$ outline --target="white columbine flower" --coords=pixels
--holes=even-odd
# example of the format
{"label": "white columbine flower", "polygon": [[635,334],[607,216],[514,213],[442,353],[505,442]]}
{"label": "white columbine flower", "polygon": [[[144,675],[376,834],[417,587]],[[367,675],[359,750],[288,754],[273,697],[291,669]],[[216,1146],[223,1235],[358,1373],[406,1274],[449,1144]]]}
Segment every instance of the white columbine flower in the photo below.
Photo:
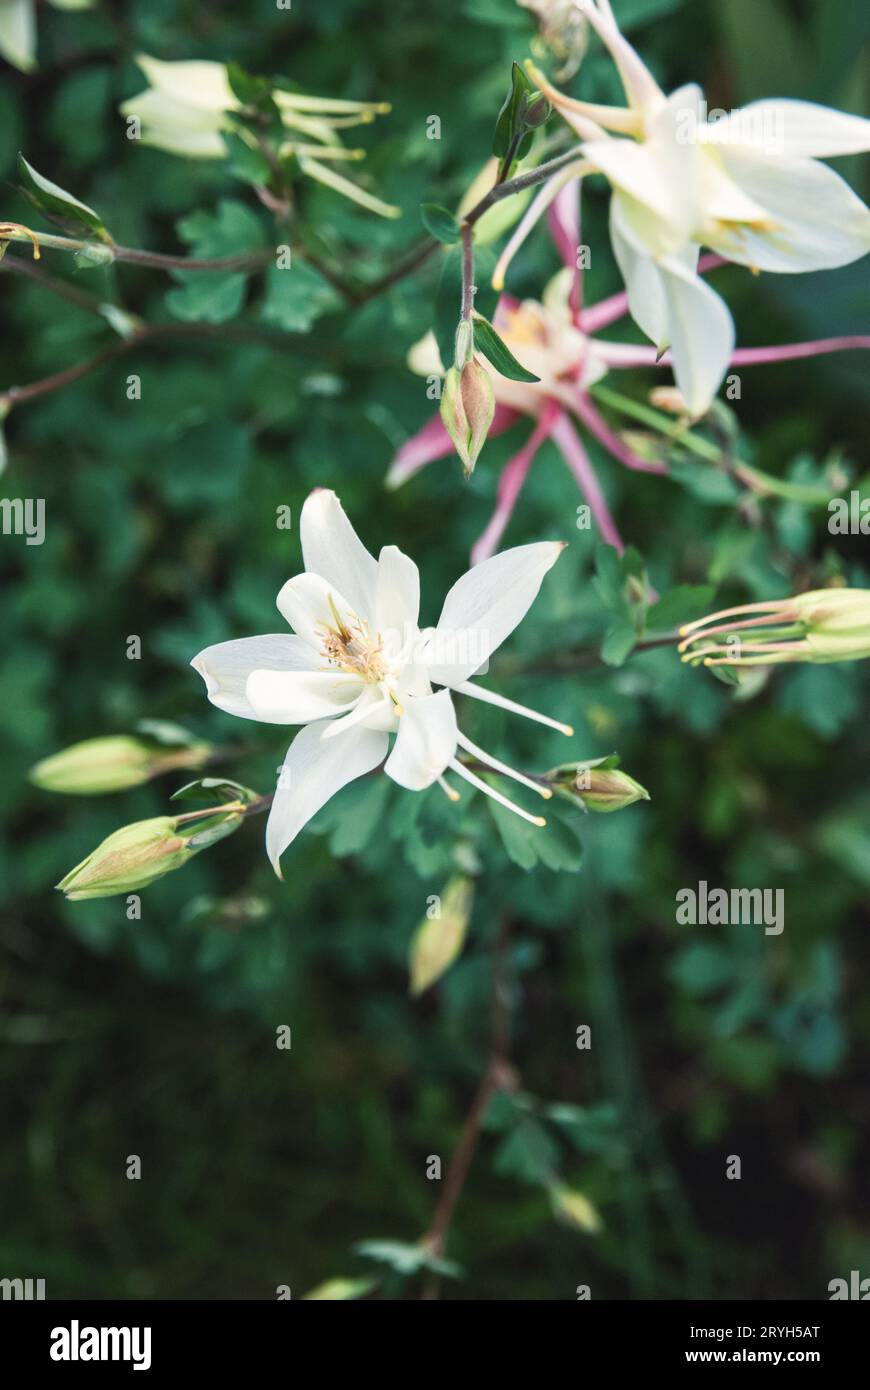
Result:
{"label": "white columbine flower", "polygon": [[333,491],[318,489],[308,497],[301,512],[300,530],[305,572],[286,582],[276,604],[296,635],[274,634],[224,642],[205,649],[190,663],[204,677],[210,701],[228,713],[269,723],[305,725],[292,742],[282,768],[266,831],[267,852],[278,875],[280,856],[304,826],[342,786],[384,764],[384,772],[403,787],[419,792],[437,781],[453,800],[458,796],[443,778],[448,769],[533,824],[545,823],[504,797],[457,759],[460,748],[478,762],[548,797],[549,791],[478,748],[458,730],[451,692],[472,696],[571,734],[571,728],[481,687],[469,680],[527,613],[546,574],[564,548],[562,543],[536,543],[505,551],[476,566],[452,585],[435,628],[419,629],[419,575],[415,563],[394,546],[384,547],[376,561],[357,536]]}
{"label": "white columbine flower", "polygon": [[587,170],[604,174],[612,186],[610,225],[612,244],[627,288],[632,316],[661,352],[672,346],[676,381],[693,415],[706,411],[725,373],[735,337],[728,307],[695,272],[701,244],[755,271],[793,273],[841,267],[870,252],[870,211],[840,176],[818,160],[870,150],[870,120],[799,100],[763,100],[708,122],[701,88],[691,83],[667,97],[618,28],[608,0],[575,0],[615,59],[626,95],[628,108],[603,107],[567,98],[532,69],[537,84],[584,141],[579,150]]}
{"label": "white columbine flower", "polygon": [[[250,143],[248,134],[234,126],[229,116],[243,105],[232,90],[224,64],[201,60],[164,62],[143,54],[135,59],[150,86],[121,105],[121,114],[141,121],[143,143],[189,158],[217,159],[227,155],[222,133],[233,130]],[[363,159],[364,150],[346,148],[337,130],[373,122],[377,115],[390,111],[389,104],[319,97],[274,88],[273,95],[288,137],[281,147],[281,155],[296,155],[301,172],[375,213],[388,217],[400,216],[400,210],[366,191],[331,167],[334,163]]]}

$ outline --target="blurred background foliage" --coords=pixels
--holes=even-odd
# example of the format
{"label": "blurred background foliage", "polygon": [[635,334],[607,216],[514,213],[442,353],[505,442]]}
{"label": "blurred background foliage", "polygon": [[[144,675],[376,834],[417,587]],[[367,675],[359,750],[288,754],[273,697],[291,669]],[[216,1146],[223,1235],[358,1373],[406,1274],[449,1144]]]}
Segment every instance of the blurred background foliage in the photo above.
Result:
{"label": "blurred background foliage", "polygon": [[[867,894],[870,872],[866,670],[860,664],[778,671],[748,698],[681,666],[672,648],[642,651],[614,670],[595,657],[606,615],[592,581],[594,542],[575,527],[576,487],[551,445],[538,458],[504,543],[565,536],[572,544],[492,672],[505,692],[574,724],[574,757],[619,753],[653,799],[610,818],[565,813],[534,872],[477,801],[453,811],[437,790],[415,798],[378,779],[345,790],[285,857],[286,884],[271,876],[259,819],[142,895],[142,921],[127,921],[123,898],[66,905],[51,886],[118,824],[163,813],[180,777],[105,798],[55,798],[27,783],[33,762],[85,736],[130,731],[142,717],[172,719],[219,745],[247,745],[220,769],[265,792],[286,747],[283,731],[239,724],[208,705],[188,659],[208,642],[275,629],[274,594],[300,563],[297,534],[276,528],[276,508],[298,510],[312,485],[334,486],[370,549],[396,541],[420,562],[429,621],[490,512],[500,466],[520,445],[525,425],[488,445],[468,486],[455,459],[431,467],[395,494],[382,487],[390,455],[433,411],[404,356],[432,319],[433,265],[352,313],[319,281],[293,298],[257,274],[239,284],[238,313],[215,323],[204,284],[129,265],[77,272],[65,256],[45,253],[46,271],[149,321],[199,324],[186,340],[149,344],[10,414],[4,495],[46,499],[45,545],[1,538],[0,1079],[2,1102],[0,1274],[46,1277],[49,1297],[268,1297],[340,1274],[396,1277],[388,1292],[417,1292],[389,1270],[405,1258],[389,1246],[375,1263],[352,1250],[361,1239],[413,1242],[428,1228],[438,1188],[425,1177],[427,1155],[448,1157],[485,1061],[492,938],[510,925],[518,1097],[494,1105],[448,1244],[464,1272],[442,1294],[459,1299],[570,1299],[581,1282],[597,1297],[825,1298],[829,1279],[870,1268]],[[0,77],[0,153],[5,219],[34,219],[16,187],[15,153],[99,210],[119,243],[172,253],[225,254],[275,240],[270,214],[222,162],[193,163],[128,141],[117,104],[143,87],[133,54],[235,61],[251,73],[287,76],[312,93],[391,101],[392,113],[358,134],[369,155],[353,172],[405,214],[385,222],[310,183],[300,190],[298,235],[361,280],[377,278],[420,238],[419,202],[455,203],[487,156],[510,67],[536,44],[534,18],[509,0],[275,5],[154,0],[74,10],[37,6],[38,68],[25,76],[4,63]],[[858,0],[613,0],[618,15],[667,89],[696,78],[713,108],[784,93],[866,110],[870,11]],[[828,536],[826,511],[709,501],[671,480],[628,474],[589,445],[624,536],[642,552],[655,587],[713,582],[723,605],[813,588],[834,573],[867,586],[866,538]],[[743,455],[777,476],[801,475],[840,450],[859,488],[866,463],[868,378],[859,354],[744,370],[738,413]],[[868,330],[867,262],[819,276],[753,278],[737,268],[716,273],[746,346]],[[106,320],[7,270],[1,267],[3,389],[70,367],[116,341]],[[408,997],[407,952],[414,929],[458,865],[480,871],[466,949],[442,982],[418,1000]],[[698,883],[785,889],[786,931],[675,925],[675,892]],[[570,756],[558,736],[480,708],[463,712],[467,732],[517,765],[542,770]],[[585,205],[590,301],[620,287],[606,240],[606,192],[593,184]],[[554,1223],[547,1188],[553,1173],[596,1206],[603,1228],[595,1235]],[[509,289],[536,298],[558,262],[542,229],[513,263]],[[593,52],[572,87],[596,100],[612,92],[610,68]],[[857,158],[843,168],[867,197],[867,170]],[[642,400],[654,377],[635,373],[625,389]],[[126,1155],[142,1156],[142,1181],[126,1181]],[[742,1181],[724,1178],[731,1154],[743,1158]],[[128,635],[142,637],[142,660],[126,660]],[[275,1048],[278,1026],[292,1027],[292,1050]],[[141,400],[127,400],[127,375],[141,376]],[[592,1025],[592,1050],[575,1046],[580,1025]],[[441,140],[426,138],[429,115],[441,117]]]}

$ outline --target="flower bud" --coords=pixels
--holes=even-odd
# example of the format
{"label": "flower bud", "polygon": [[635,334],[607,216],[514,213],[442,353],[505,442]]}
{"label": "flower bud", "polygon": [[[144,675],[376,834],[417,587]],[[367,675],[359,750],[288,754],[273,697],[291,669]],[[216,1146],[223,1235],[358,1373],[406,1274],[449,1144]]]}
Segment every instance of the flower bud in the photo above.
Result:
{"label": "flower bud", "polygon": [[785,599],[760,602],[722,611],[683,626],[680,630],[683,639],[678,648],[683,661],[713,667],[746,667],[798,662],[826,663],[867,658],[870,654],[870,591],[842,587],[812,591]]}
{"label": "flower bud", "polygon": [[447,372],[442,392],[440,413],[442,421],[462,462],[466,477],[471,476],[495,414],[495,399],[492,381],[489,374],[476,358],[471,358],[460,371],[454,367]]}
{"label": "flower bud", "polygon": [[187,838],[178,832],[179,818],[163,816],[133,823],[113,833],[55,886],[71,901],[122,894],[143,888],[158,878],[184,865],[198,851],[189,847]]}
{"label": "flower bud", "polygon": [[211,750],[209,745],[201,744],[169,749],[129,736],[108,736],[82,741],[40,761],[30,771],[30,781],[44,790],[66,794],[81,795],[105,793],[138,786],[165,771],[179,768],[199,768],[205,763]]}
{"label": "flower bud", "polygon": [[834,661],[858,659],[870,656],[870,591],[846,588],[832,588],[805,593],[792,599],[789,604],[806,627],[806,642],[810,651],[809,659],[814,662],[823,663]]}
{"label": "flower bud", "polygon": [[544,125],[552,114],[552,106],[546,97],[539,93],[529,97],[522,113],[522,124],[528,130],[536,129]]}
{"label": "flower bud", "polygon": [[547,780],[555,792],[581,806],[586,810],[598,813],[608,813],[620,810],[640,800],[650,800],[649,793],[639,782],[618,768],[615,756],[601,759],[563,765],[547,773]]}
{"label": "flower bud", "polygon": [[410,993],[420,995],[448,970],[461,953],[470,919],[474,893],[473,881],[461,874],[450,880],[443,892],[443,898],[432,899],[426,916],[412,938],[409,958],[410,970]]}
{"label": "flower bud", "polygon": [[589,1199],[579,1191],[557,1184],[550,1188],[550,1196],[554,1213],[562,1221],[589,1234],[595,1234],[601,1229],[602,1223],[598,1211]]}

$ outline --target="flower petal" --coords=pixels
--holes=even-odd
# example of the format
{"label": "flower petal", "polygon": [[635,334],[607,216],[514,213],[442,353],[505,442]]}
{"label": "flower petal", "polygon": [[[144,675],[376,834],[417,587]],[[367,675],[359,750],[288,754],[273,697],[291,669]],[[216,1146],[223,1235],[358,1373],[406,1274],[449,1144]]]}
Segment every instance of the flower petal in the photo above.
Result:
{"label": "flower petal", "polygon": [[354,611],[365,619],[372,618],[377,571],[377,563],[358,537],[334,491],[318,488],[305,500],[300,519],[300,532],[305,569],[321,576],[345,596]]}
{"label": "flower petal", "polygon": [[486,527],[472,548],[471,556],[472,564],[476,565],[493,555],[509,522],[529,469],[540,447],[549,436],[561,412],[559,406],[552,402],[547,402],[531,436],[519,452],[506,463],[498,480],[495,509]]}
{"label": "flower petal", "polygon": [[446,689],[422,698],[408,698],[399,720],[398,733],[392,750],[385,764],[384,771],[397,783],[411,790],[422,790],[429,786],[442,774],[455,754],[457,745],[457,725],[450,692]]}
{"label": "flower petal", "polygon": [[163,61],[140,53],[135,60],[151,87],[169,99],[182,104],[200,109],[221,112],[238,108],[240,103],[230,87],[225,66],[221,63],[204,60],[180,61]]}
{"label": "flower petal", "polygon": [[756,268],[784,274],[833,268],[851,263],[870,251],[870,211],[847,183],[830,168],[811,159],[774,158],[752,151],[724,146],[716,151],[728,174],[767,213],[768,225],[732,227],[726,223],[715,235],[704,229],[704,240],[731,260]]}
{"label": "flower petal", "polygon": [[276,604],[282,615],[298,635],[309,647],[308,670],[321,658],[325,628],[336,627],[336,612],[347,625],[353,624],[356,611],[339,590],[318,573],[306,572],[288,580],[277,595]]}
{"label": "flower petal", "polygon": [[705,281],[673,258],[661,264],[668,305],[669,336],[672,347],[675,379],[690,412],[697,418],[708,410],[725,374],[735,342],[734,324],[727,306]]}
{"label": "flower petal", "polygon": [[631,235],[625,216],[624,200],[613,196],[610,211],[610,234],[613,251],[625,284],[631,316],[650,340],[662,351],[668,346],[668,320],[667,301],[660,271],[652,258],[637,248]]}
{"label": "flower petal", "polygon": [[311,669],[312,655],[310,647],[298,637],[283,633],[227,641],[204,648],[190,663],[205,681],[209,700],[227,713],[250,719],[261,719],[246,697],[246,683],[253,670],[264,667],[277,671],[306,671]]}
{"label": "flower petal", "polygon": [[427,640],[425,657],[430,680],[448,687],[464,681],[487,662],[489,657],[523,618],[537,595],[544,576],[565,548],[562,542],[544,542],[514,548],[500,553],[475,566],[458,580],[448,592],[437,627]]}
{"label": "flower petal", "polygon": [[322,740],[326,721],[320,721],[307,726],[297,734],[285,758],[266,828],[266,849],[275,871],[281,877],[279,858],[305,825],[342,786],[376,768],[383,761],[388,745],[387,734],[356,726],[337,739]]}
{"label": "flower petal", "polygon": [[408,636],[416,632],[419,617],[420,595],[420,580],[417,565],[396,546],[383,547],[379,556],[376,588],[374,626],[386,645],[395,645],[397,653]]}
{"label": "flower petal", "polygon": [[870,151],[870,120],[810,102],[791,99],[764,99],[749,104],[730,113],[710,127],[712,143],[732,145],[743,144],[791,157],[827,158]]}
{"label": "flower petal", "polygon": [[246,688],[247,699],[257,718],[264,722],[276,724],[301,724],[346,712],[358,699],[364,688],[363,682],[357,677],[341,671],[289,671],[257,669],[248,677]]}

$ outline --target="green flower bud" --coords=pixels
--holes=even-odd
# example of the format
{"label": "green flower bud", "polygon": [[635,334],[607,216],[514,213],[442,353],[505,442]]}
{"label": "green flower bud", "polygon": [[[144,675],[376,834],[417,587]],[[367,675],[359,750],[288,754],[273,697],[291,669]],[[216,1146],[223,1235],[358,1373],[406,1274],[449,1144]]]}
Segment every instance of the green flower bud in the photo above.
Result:
{"label": "green flower bud", "polygon": [[688,624],[680,629],[683,640],[678,648],[684,662],[708,666],[737,668],[799,662],[822,663],[862,659],[870,656],[870,591],[843,587],[811,591],[786,599],[760,602],[722,611]]}
{"label": "green flower bud", "polygon": [[602,1224],[599,1213],[591,1201],[582,1192],[557,1184],[550,1188],[550,1195],[554,1213],[562,1221],[589,1234],[595,1234],[600,1231]]}
{"label": "green flower bud", "polygon": [[527,98],[525,108],[522,114],[522,124],[527,130],[536,129],[545,124],[552,114],[552,106],[546,97],[539,93]]}
{"label": "green flower bud", "polygon": [[619,769],[614,756],[601,759],[562,765],[547,774],[547,780],[555,792],[580,805],[586,810],[598,813],[608,813],[620,810],[640,800],[650,800],[649,792],[632,777]]}
{"label": "green flower bud", "polygon": [[414,995],[421,994],[443,975],[455,961],[462,951],[471,914],[474,892],[474,882],[461,874],[449,880],[442,897],[431,900],[426,916],[417,929],[412,940],[409,956],[410,973],[409,991]]}
{"label": "green flower bud", "polygon": [[110,896],[136,891],[175,869],[182,867],[197,851],[189,847],[187,838],[177,832],[180,818],[163,816],[133,823],[113,833],[55,886],[71,901]]}
{"label": "green flower bud", "polygon": [[488,371],[473,357],[460,371],[454,367],[447,372],[442,392],[440,413],[442,421],[462,462],[466,477],[471,476],[495,414],[495,399],[492,381]]}
{"label": "green flower bud", "polygon": [[30,770],[30,780],[43,790],[76,795],[97,794],[115,791],[137,786],[166,771],[178,768],[199,768],[205,763],[211,751],[210,745],[202,744],[169,749],[129,736],[109,736],[85,740],[42,760]]}
{"label": "green flower bud", "polygon": [[814,591],[800,595],[790,601],[788,606],[794,608],[800,621],[806,625],[806,641],[810,653],[808,659],[817,663],[859,659],[870,656],[870,591],[845,588]]}

